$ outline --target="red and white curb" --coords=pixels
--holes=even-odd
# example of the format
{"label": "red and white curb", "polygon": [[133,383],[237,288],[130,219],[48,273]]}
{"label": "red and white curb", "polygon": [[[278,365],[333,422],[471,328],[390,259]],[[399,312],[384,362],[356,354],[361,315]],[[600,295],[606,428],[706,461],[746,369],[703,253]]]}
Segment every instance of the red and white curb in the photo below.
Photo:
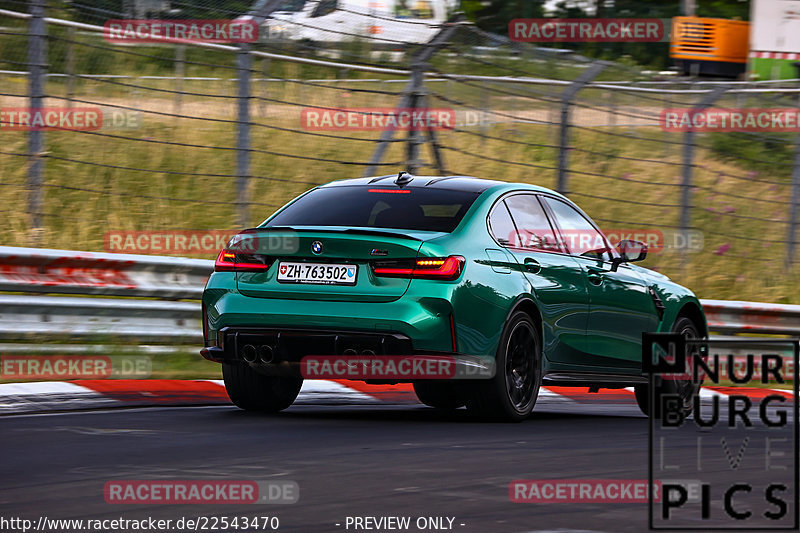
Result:
{"label": "red and white curb", "polygon": [[796,53],[786,52],[762,51],[751,51],[749,55],[750,58],[763,59],[775,59],[792,60],[796,60],[800,59],[800,54]]}
{"label": "red and white curb", "polygon": [[[58,382],[37,382],[0,384],[0,414],[8,414],[61,411],[120,407],[215,405],[231,404],[221,380],[77,380]],[[420,405],[410,384],[386,385],[374,385],[344,380],[306,380],[295,403],[299,405]],[[546,412],[616,416],[642,416],[634,398],[633,388],[621,389],[602,389],[597,393],[589,393],[587,387],[564,387],[549,386],[541,388],[535,412]],[[776,393],[790,400],[792,391],[779,389],[732,387],[703,387],[700,396],[705,403],[715,396],[726,396],[730,394],[744,394],[757,401],[767,395]]]}

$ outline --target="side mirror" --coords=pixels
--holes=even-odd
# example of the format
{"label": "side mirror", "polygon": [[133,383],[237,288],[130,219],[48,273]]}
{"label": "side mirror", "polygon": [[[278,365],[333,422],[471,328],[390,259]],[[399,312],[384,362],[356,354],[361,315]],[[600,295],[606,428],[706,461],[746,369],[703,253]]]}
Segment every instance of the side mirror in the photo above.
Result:
{"label": "side mirror", "polygon": [[625,259],[626,262],[637,262],[642,261],[646,258],[648,249],[646,244],[639,241],[629,240],[622,240],[617,246],[620,252]]}
{"label": "side mirror", "polygon": [[618,251],[622,256],[623,263],[635,263],[639,261],[643,261],[647,256],[647,246],[645,243],[638,241],[633,241],[626,239],[617,244]]}
{"label": "side mirror", "polygon": [[622,240],[617,246],[621,255],[620,257],[612,259],[612,271],[616,271],[620,263],[629,263],[643,261],[647,255],[647,245],[639,241],[629,240]]}

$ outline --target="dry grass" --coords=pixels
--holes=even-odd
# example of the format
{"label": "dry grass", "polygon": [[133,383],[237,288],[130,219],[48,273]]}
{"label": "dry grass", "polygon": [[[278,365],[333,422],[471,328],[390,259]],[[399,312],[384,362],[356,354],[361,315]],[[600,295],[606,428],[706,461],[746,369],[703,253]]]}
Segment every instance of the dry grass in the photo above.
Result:
{"label": "dry grass", "polygon": [[[236,152],[230,148],[236,146],[235,123],[174,117],[144,112],[141,128],[133,130],[104,130],[98,133],[46,132],[47,152],[44,194],[45,228],[39,244],[44,247],[102,251],[105,231],[236,228]],[[722,160],[702,145],[695,152],[692,225],[704,233],[704,249],[684,256],[672,250],[652,255],[645,264],[694,289],[700,297],[800,303],[796,290],[797,270],[788,273],[783,267],[788,209],[789,187],[785,180],[749,172],[746,167]],[[678,224],[682,167],[680,137],[648,126],[603,126],[605,119],[587,110],[575,110],[573,121],[581,127],[572,129],[569,188],[574,199],[605,228],[634,229]],[[268,87],[255,87],[254,94],[281,102],[258,100],[252,106],[250,198],[249,225],[257,224],[272,211],[312,185],[362,174],[364,165],[341,162],[368,162],[375,144],[354,139],[377,139],[379,132],[324,132],[343,139],[285,131],[300,129],[298,101],[317,106],[388,106],[394,97],[274,82]],[[440,138],[449,172],[555,187],[558,131],[556,125],[500,123],[485,128],[467,127],[468,132],[442,132]],[[27,209],[26,158],[0,154],[0,211],[7,223],[0,244],[25,246],[32,243]],[[168,113],[175,109],[170,95],[155,93],[139,96],[101,86],[81,85],[80,100]],[[234,111],[232,99],[184,96],[180,112],[195,117],[232,120]],[[404,143],[396,143],[388,150],[380,173],[396,173],[404,159]],[[4,153],[26,153],[25,133],[2,131]],[[230,96],[229,85],[187,86],[185,90]],[[630,104],[628,108],[649,116],[655,108]],[[496,95],[490,108],[509,110]],[[523,112],[523,102],[509,104],[511,111]],[[457,97],[477,101],[464,89]],[[543,114],[530,108],[527,119]],[[775,180],[779,184],[761,183],[757,179]],[[401,84],[383,84],[397,91]],[[427,147],[423,147],[423,156],[430,161]],[[64,105],[53,98],[48,105]],[[701,135],[698,144],[709,144]],[[480,131],[494,138],[480,138]]]}

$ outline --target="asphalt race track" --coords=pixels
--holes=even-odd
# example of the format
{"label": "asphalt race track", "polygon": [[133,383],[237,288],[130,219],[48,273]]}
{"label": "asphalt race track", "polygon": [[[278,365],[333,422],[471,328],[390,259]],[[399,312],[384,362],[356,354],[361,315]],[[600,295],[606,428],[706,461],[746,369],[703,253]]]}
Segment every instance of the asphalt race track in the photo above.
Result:
{"label": "asphalt race track", "polygon": [[[231,406],[138,408],[0,417],[4,460],[0,467],[0,515],[28,518],[171,518],[205,516],[279,516],[281,531],[344,531],[347,516],[454,516],[453,530],[478,532],[571,531],[645,531],[648,523],[647,503],[511,503],[508,484],[515,479],[613,478],[648,479],[648,419],[628,412],[609,416],[549,411],[545,408],[521,424],[488,423],[468,419],[464,411],[446,414],[417,405],[297,405],[278,415],[260,415],[243,412]],[[104,482],[117,479],[213,479],[295,480],[300,486],[300,502],[290,505],[115,505],[104,502]],[[675,449],[674,454],[693,454],[690,437],[685,446]]]}

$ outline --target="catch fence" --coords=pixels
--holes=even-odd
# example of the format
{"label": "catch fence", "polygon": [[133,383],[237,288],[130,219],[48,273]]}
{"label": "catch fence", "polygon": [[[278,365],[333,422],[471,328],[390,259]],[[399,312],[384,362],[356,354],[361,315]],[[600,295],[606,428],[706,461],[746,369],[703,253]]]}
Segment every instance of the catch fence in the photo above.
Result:
{"label": "catch fence", "polygon": [[[800,303],[795,293],[798,203],[800,195],[800,145],[797,134],[778,131],[681,131],[667,126],[664,113],[708,108],[751,109],[797,108],[798,80],[775,82],[700,82],[639,71],[623,58],[591,60],[572,53],[513,42],[456,19],[440,26],[425,43],[414,42],[411,20],[406,38],[358,32],[331,43],[275,38],[275,25],[266,19],[261,40],[247,44],[181,43],[116,43],[104,38],[102,22],[125,14],[97,12],[95,21],[82,18],[69,8],[50,9],[40,0],[31,0],[29,7],[0,11],[0,105],[4,114],[0,152],[0,211],[6,222],[0,245],[148,253],[138,248],[108,250],[108,232],[151,232],[225,230],[253,226],[303,190],[335,179],[409,171],[424,175],[457,174],[538,184],[559,190],[577,202],[610,234],[656,243],[646,264],[689,286],[705,297]],[[100,110],[103,126],[24,131],[8,127],[8,109]],[[440,110],[453,122],[437,127],[403,129],[336,123],[337,112],[347,109],[350,117],[398,108]],[[305,22],[287,19],[279,24],[302,26]]]}

